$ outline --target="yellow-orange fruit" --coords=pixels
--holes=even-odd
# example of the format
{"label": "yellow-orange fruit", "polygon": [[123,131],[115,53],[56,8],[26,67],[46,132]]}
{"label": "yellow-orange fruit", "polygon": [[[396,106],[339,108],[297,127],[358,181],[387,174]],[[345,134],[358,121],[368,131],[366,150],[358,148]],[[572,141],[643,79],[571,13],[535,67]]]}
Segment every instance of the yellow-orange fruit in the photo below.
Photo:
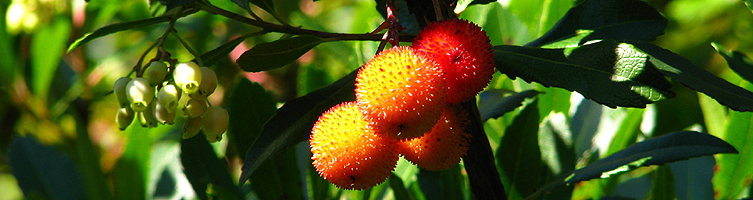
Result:
{"label": "yellow-orange fruit", "polygon": [[447,169],[460,162],[461,157],[468,151],[471,136],[466,127],[469,125],[468,114],[463,110],[457,106],[448,106],[443,113],[442,117],[432,130],[421,137],[405,141],[398,142],[398,150],[404,158],[422,168],[435,171]]}
{"label": "yellow-orange fruit", "polygon": [[313,165],[321,176],[338,187],[345,189],[354,189],[359,190],[369,188],[385,181],[396,165],[400,155],[396,150],[397,141],[377,136],[354,102],[345,102],[331,108],[322,115],[314,125],[310,139]]}
{"label": "yellow-orange fruit", "polygon": [[362,67],[357,75],[355,85],[356,100],[364,115],[379,135],[401,140],[419,137],[430,130],[437,121],[445,105],[445,85],[441,68],[429,57],[409,47],[393,47],[380,53]]}
{"label": "yellow-orange fruit", "polygon": [[486,87],[491,80],[494,70],[494,63],[490,40],[484,31],[478,26],[468,21],[457,19],[450,19],[430,24],[422,30],[413,42],[413,48],[419,51],[425,52],[436,60],[444,70],[447,87],[447,104],[459,104],[472,98]]}

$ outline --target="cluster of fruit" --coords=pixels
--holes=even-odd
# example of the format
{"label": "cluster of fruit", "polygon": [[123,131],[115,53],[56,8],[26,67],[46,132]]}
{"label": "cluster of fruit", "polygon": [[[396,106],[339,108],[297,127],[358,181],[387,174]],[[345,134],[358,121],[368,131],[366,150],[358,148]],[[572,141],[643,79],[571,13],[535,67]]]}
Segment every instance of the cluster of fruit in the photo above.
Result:
{"label": "cluster of fruit", "polygon": [[494,72],[493,55],[489,38],[481,28],[465,20],[453,19],[433,23],[422,29],[411,46],[394,47],[379,53],[361,68],[356,77],[356,102],[342,102],[325,112],[314,125],[310,139],[313,164],[322,177],[340,188],[361,190],[376,185],[386,180],[396,165],[400,155],[422,168],[430,170],[444,170],[458,163],[468,148],[471,136],[466,129],[469,125],[468,113],[459,106],[463,102],[471,100],[488,85]]}
{"label": "cluster of fruit", "polygon": [[184,93],[189,97],[182,109],[182,113],[187,119],[183,126],[183,138],[186,139],[197,135],[199,131],[203,130],[208,141],[215,142],[222,139],[222,134],[226,131],[229,120],[228,112],[223,108],[216,106],[208,106],[206,98],[216,90],[217,84],[217,78],[214,71],[206,67],[201,67],[193,62],[178,63],[174,68],[170,68],[164,63],[160,61],[152,61],[147,66],[147,70],[144,76],[134,78],[122,77],[114,83],[114,93],[121,105],[117,115],[116,122],[121,130],[125,130],[137,116],[141,126],[150,128],[155,127],[160,123],[172,125],[174,124],[179,102]]}

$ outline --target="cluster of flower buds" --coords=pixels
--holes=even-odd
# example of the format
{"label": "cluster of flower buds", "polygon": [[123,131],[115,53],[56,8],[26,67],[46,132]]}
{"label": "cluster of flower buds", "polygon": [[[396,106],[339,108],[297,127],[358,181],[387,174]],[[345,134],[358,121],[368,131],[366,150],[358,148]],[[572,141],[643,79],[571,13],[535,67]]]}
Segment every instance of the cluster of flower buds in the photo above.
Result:
{"label": "cluster of flower buds", "polygon": [[207,140],[211,142],[216,142],[222,140],[222,135],[227,129],[229,118],[228,112],[223,108],[216,106],[208,107],[207,97],[213,93],[217,86],[217,77],[214,71],[206,67],[201,67],[193,62],[178,63],[172,70],[164,63],[160,61],[154,61],[149,63],[147,70],[143,77],[137,77],[132,79],[128,77],[122,77],[114,83],[114,92],[120,104],[120,108],[117,114],[116,121],[120,129],[124,130],[137,118],[143,127],[151,128],[163,124],[173,125],[182,95],[190,97],[180,110],[186,119],[182,129],[184,139],[190,138],[198,134],[203,129]]}

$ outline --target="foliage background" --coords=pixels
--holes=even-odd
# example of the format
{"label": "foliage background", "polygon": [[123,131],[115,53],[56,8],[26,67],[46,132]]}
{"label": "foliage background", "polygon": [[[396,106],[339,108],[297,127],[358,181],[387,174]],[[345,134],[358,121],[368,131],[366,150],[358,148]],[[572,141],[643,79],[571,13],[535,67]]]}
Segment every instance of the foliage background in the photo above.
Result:
{"label": "foliage background", "polygon": [[[14,0],[30,6],[38,18],[37,23],[16,31],[3,20],[0,32],[0,199],[43,198],[75,199],[113,196],[124,199],[159,198],[203,198],[207,196],[270,199],[306,197],[316,199],[343,197],[351,199],[411,198],[416,199],[472,199],[467,178],[461,165],[442,172],[423,171],[403,160],[387,183],[365,191],[341,191],[322,180],[311,167],[307,145],[303,143],[280,154],[261,166],[246,184],[236,187],[245,151],[255,136],[233,136],[233,130],[245,129],[258,131],[279,104],[332,83],[368,61],[376,50],[378,42],[366,41],[329,42],[321,44],[295,62],[283,68],[257,73],[241,72],[234,61],[241,53],[256,44],[277,40],[285,35],[272,33],[246,39],[228,57],[220,60],[212,67],[221,79],[218,91],[210,99],[213,105],[229,107],[233,119],[244,123],[231,122],[228,138],[210,146],[180,140],[180,125],[149,129],[133,126],[125,131],[118,131],[114,118],[118,104],[113,95],[107,95],[116,79],[126,75],[147,47],[165,32],[166,23],[121,32],[97,39],[66,54],[67,46],[85,34],[109,24],[150,18],[152,13],[161,13],[160,7],[150,7],[147,1],[92,0],[87,3],[83,1]],[[750,189],[751,173],[715,175],[715,162],[726,160],[740,161],[752,155],[750,142],[752,115],[728,110],[711,98],[673,82],[677,97],[652,104],[645,109],[625,108],[612,109],[582,98],[576,93],[511,79],[497,73],[489,88],[493,89],[479,97],[499,95],[493,91],[521,91],[533,89],[543,92],[533,101],[502,117],[488,121],[484,127],[499,163],[512,162],[542,171],[506,171],[503,166],[499,169],[510,198],[524,197],[534,189],[525,187],[539,184],[604,157],[638,140],[681,130],[694,129],[720,137],[741,151],[741,155],[720,155],[696,158],[667,165],[642,168],[605,179],[585,181],[554,192],[547,197],[558,199],[572,193],[572,200],[616,196],[638,199],[707,199],[714,196],[720,199],[747,197]],[[732,71],[710,43],[751,55],[753,51],[753,15],[741,0],[657,0],[648,2],[669,20],[668,29],[655,43],[689,59],[695,64],[733,83],[751,89],[751,85]],[[539,37],[552,27],[576,2],[568,0],[510,0],[470,6],[459,16],[481,25],[491,38],[493,45],[522,45]],[[283,21],[306,28],[330,32],[365,33],[374,30],[383,20],[373,0],[278,1],[275,9]],[[234,38],[259,30],[220,16],[200,12],[177,21],[176,30],[197,52],[206,52]],[[524,141],[541,149],[510,149],[504,134],[521,114],[535,114],[540,120],[531,122],[540,129],[529,134],[539,136]],[[211,184],[200,189],[188,182],[196,179],[183,165],[204,166]],[[180,61],[194,59],[176,39],[168,39],[165,46]],[[213,5],[239,13],[245,12],[229,0],[209,0]],[[736,177],[748,182],[737,191],[725,185],[733,182]],[[275,17],[252,5],[253,11],[268,21],[275,21]],[[0,11],[6,17],[11,0],[0,1]],[[575,152],[569,157],[559,157],[562,151]],[[236,110],[252,110],[254,114],[232,112]],[[521,153],[510,158],[510,151]],[[404,189],[395,189],[401,181]]]}

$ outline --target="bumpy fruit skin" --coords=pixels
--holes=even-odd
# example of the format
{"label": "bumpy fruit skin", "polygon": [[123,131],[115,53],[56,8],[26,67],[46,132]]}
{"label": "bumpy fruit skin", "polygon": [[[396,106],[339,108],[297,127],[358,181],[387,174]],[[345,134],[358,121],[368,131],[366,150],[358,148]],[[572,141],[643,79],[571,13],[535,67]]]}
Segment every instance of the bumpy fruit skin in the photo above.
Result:
{"label": "bumpy fruit skin", "polygon": [[126,93],[128,100],[131,104],[130,105],[133,110],[137,112],[145,112],[148,108],[150,102],[154,99],[155,95],[154,87],[150,86],[146,78],[134,78],[127,84],[126,89]]}
{"label": "bumpy fruit skin", "polygon": [[445,84],[442,69],[429,57],[409,47],[393,47],[380,53],[362,67],[356,76],[355,90],[357,102],[367,120],[375,128],[377,133],[389,138],[402,140],[419,137],[430,130],[437,121],[445,105]]}
{"label": "bumpy fruit skin", "polygon": [[229,123],[229,115],[227,111],[223,108],[216,106],[212,106],[207,109],[202,116],[202,124],[201,128],[206,135],[208,141],[213,142],[221,141],[223,133],[227,130]]}
{"label": "bumpy fruit skin", "polygon": [[113,92],[117,99],[120,105],[120,107],[130,107],[130,102],[127,95],[127,86],[128,84],[132,79],[128,77],[121,77],[114,83]]}
{"label": "bumpy fruit skin", "polygon": [[163,82],[168,72],[168,70],[167,65],[162,62],[158,61],[152,61],[154,62],[150,62],[147,73],[148,77],[148,81],[151,86],[156,86]]}
{"label": "bumpy fruit skin", "polygon": [[196,93],[189,95],[191,98],[198,99],[205,99],[215,91],[217,86],[217,78],[216,73],[212,70],[206,67],[202,67],[200,68],[202,76],[202,80]]}
{"label": "bumpy fruit skin", "polygon": [[444,69],[447,88],[447,104],[459,104],[472,98],[486,87],[490,82],[495,69],[490,40],[484,31],[478,26],[465,20],[455,19],[451,19],[430,24],[422,30],[413,42],[413,48],[419,51],[425,52],[436,60]]}
{"label": "bumpy fruit skin", "polygon": [[200,83],[201,83],[202,79],[200,67],[196,63],[192,62],[185,62],[183,63],[179,63],[175,68],[173,72],[173,78],[175,82],[176,86],[182,89],[186,94],[192,94],[198,91]]}
{"label": "bumpy fruit skin", "polygon": [[457,106],[448,106],[443,113],[442,117],[432,130],[421,137],[405,141],[398,142],[398,150],[404,158],[422,168],[435,171],[447,169],[460,162],[461,157],[468,151],[471,136],[466,127],[469,125],[468,114]]}
{"label": "bumpy fruit skin", "polygon": [[314,125],[310,139],[313,164],[319,174],[325,179],[343,189],[354,189],[359,190],[374,186],[386,180],[396,165],[400,155],[396,150],[396,140],[377,136],[354,102],[345,102],[331,108],[322,115]]}

